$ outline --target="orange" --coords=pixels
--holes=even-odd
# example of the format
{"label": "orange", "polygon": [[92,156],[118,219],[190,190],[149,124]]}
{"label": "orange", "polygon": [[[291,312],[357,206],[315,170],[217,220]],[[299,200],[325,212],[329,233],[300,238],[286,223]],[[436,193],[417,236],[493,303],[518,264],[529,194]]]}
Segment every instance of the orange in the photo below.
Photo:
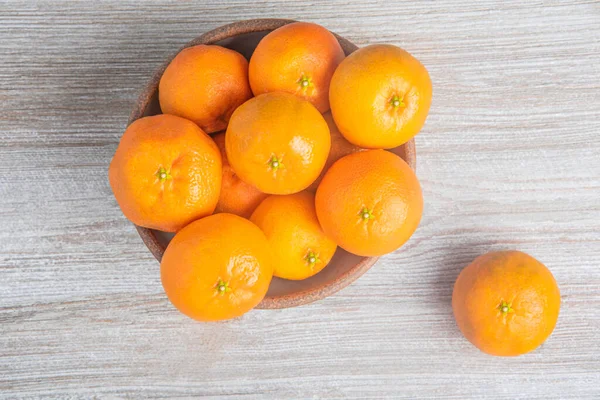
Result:
{"label": "orange", "polygon": [[164,72],[159,82],[159,102],[163,113],[177,115],[193,121],[209,134],[225,129],[232,113],[241,104],[252,96],[248,80],[248,62],[242,55],[232,50],[213,45],[199,45],[184,49],[173,59]]}
{"label": "orange", "polygon": [[405,161],[393,153],[383,150],[371,150],[347,155],[336,162],[326,173],[316,192],[316,210],[319,221],[325,233],[335,241],[339,246],[352,253],[363,256],[378,256],[394,251],[406,242],[415,231],[421,219],[423,204],[421,189],[416,176]]}
{"label": "orange", "polygon": [[261,201],[265,199],[268,195],[261,192],[253,186],[242,181],[234,172],[227,159],[225,148],[225,133],[220,133],[212,137],[220,150],[223,162],[223,172],[221,188],[219,200],[215,209],[215,213],[230,213],[241,216],[248,219]]}
{"label": "orange", "polygon": [[308,102],[286,92],[272,92],[260,95],[246,102],[235,111],[231,118],[225,137],[228,160],[236,173],[243,181],[254,186],[262,192],[272,194],[291,194],[307,188],[319,175],[325,164],[330,148],[330,134],[327,124],[317,109]]}
{"label": "orange", "polygon": [[329,87],[332,75],[337,67],[344,58],[344,52],[334,35],[323,27],[316,24],[303,22],[296,22],[281,27],[266,35],[258,44],[250,60],[249,69],[250,84],[255,95],[276,91],[284,91],[298,96],[309,101],[321,112],[329,111]]}
{"label": "orange", "polygon": [[317,180],[310,185],[309,190],[315,191],[327,171],[331,166],[335,162],[343,156],[364,150],[364,149],[350,143],[341,134],[334,122],[330,112],[323,114],[323,116],[329,127],[331,139],[331,147],[325,166]]}
{"label": "orange", "polygon": [[173,115],[157,115],[136,120],[125,130],[109,168],[109,180],[116,199],[126,217],[137,225],[173,233],[196,219],[211,214],[214,210],[218,200],[221,183],[222,163],[219,151],[213,140],[191,121]]}
{"label": "orange", "polygon": [[350,142],[365,148],[393,148],[405,143],[418,133],[424,124],[431,104],[432,88],[430,77],[424,66],[408,52],[394,45],[369,45],[354,52],[343,61],[335,72],[332,79],[329,94],[332,114],[337,125],[341,132]]}
{"label": "orange", "polygon": [[259,304],[266,294],[272,277],[273,267],[267,240],[259,228],[247,220],[235,215],[223,213],[213,215],[194,222],[177,233],[168,246],[161,262],[161,280],[167,296],[174,306],[185,315],[200,321],[214,321],[235,318],[247,312]]}
{"label": "orange", "polygon": [[307,192],[302,192],[284,196],[271,196],[264,200],[253,213],[251,219],[265,234],[274,257],[274,275],[281,278],[293,280],[299,280],[307,278],[321,271],[330,261],[334,254],[337,247],[334,241],[328,238],[321,228],[317,219],[314,202],[314,194]]}
{"label": "orange", "polygon": [[560,292],[554,277],[544,265],[534,258],[520,251],[499,251],[488,253],[477,258],[468,266],[462,270],[455,283],[452,299],[454,315],[459,328],[467,339],[483,352],[498,356],[516,356],[530,352],[540,346],[552,332],[558,319],[560,304]]}

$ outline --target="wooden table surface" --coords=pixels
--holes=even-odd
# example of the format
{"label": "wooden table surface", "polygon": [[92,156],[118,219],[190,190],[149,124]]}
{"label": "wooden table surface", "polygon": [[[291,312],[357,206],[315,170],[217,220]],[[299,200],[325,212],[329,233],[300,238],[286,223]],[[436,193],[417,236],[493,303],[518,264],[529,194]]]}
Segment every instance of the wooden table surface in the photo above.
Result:
{"label": "wooden table surface", "polygon": [[[117,398],[192,397],[256,399],[420,399],[600,399],[600,4],[596,1],[329,1],[270,1],[141,2],[107,1],[72,2],[50,0],[0,3],[0,398]],[[418,57],[430,71],[435,93],[427,124],[417,139],[418,169],[426,204],[421,227],[403,249],[387,256],[352,286],[315,304],[293,309],[251,312],[237,321],[211,324],[196,323],[175,311],[161,289],[158,265],[119,210],[107,182],[107,169],[139,90],[165,58],[190,39],[210,29],[239,19],[281,17],[317,22],[361,45],[384,42],[400,45]],[[519,249],[534,255],[553,271],[563,295],[558,327],[539,350],[519,358],[494,358],[480,353],[463,338],[454,323],[450,302],[453,283],[460,270],[479,254],[497,249]]]}

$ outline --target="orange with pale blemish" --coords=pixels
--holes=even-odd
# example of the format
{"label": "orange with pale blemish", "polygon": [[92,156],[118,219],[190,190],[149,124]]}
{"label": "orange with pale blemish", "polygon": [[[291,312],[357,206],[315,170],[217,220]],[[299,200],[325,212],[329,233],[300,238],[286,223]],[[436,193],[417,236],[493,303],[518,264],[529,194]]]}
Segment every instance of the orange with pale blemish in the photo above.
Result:
{"label": "orange with pale blemish", "polygon": [[299,280],[307,278],[321,271],[329,262],[333,256],[337,247],[336,243],[328,237],[321,228],[317,219],[314,203],[315,199],[314,194],[305,191],[295,194],[283,196],[270,196],[261,203],[251,216],[251,220],[266,234],[274,259],[274,275],[281,278],[293,280]]}
{"label": "orange with pale blemish", "polygon": [[347,140],[358,146],[366,148],[393,148],[405,143],[418,133],[424,125],[430,107],[432,95],[432,85],[428,72],[420,62],[406,51],[395,46],[382,44],[367,46],[356,51],[347,57],[339,66],[332,77],[329,94],[332,115],[338,127]]}
{"label": "orange with pale blemish", "polygon": [[262,231],[255,225],[249,221],[233,214],[222,213],[213,215],[194,222],[177,233],[168,246],[161,261],[161,280],[167,296],[173,305],[182,313],[194,319],[202,321],[215,321],[238,317],[255,307],[264,298],[272,278],[273,264],[268,242]]}
{"label": "orange with pale blemish", "polygon": [[249,69],[249,78],[252,89],[255,95],[276,91],[283,91],[293,94],[311,102],[321,112],[329,111],[329,87],[332,75],[337,67],[344,58],[344,52],[334,35],[323,27],[316,24],[303,22],[296,22],[281,27],[266,35],[258,44],[250,60]]}
{"label": "orange with pale blemish", "polygon": [[109,181],[116,199],[126,217],[139,226],[170,232],[175,232],[194,220],[212,214],[218,201],[221,183],[222,165],[220,153],[214,141],[193,122],[173,115],[157,115],[136,120],[128,127],[123,135],[109,168]]}
{"label": "orange with pale blemish", "polygon": [[231,115],[236,108],[252,96],[248,80],[248,62],[242,55],[232,50],[217,45],[198,45],[184,49],[173,59],[164,72],[159,83],[159,102],[163,113],[177,115],[193,121],[207,133],[212,133],[225,129]]}
{"label": "orange with pale blemish", "polygon": [[292,194],[305,189],[318,177],[325,164],[330,148],[331,139],[328,126],[322,116],[312,104],[293,95],[283,92],[270,92],[256,97],[246,102],[235,111],[231,118],[225,137],[227,157],[236,174],[245,182],[255,187],[262,192],[272,194]]}
{"label": "orange with pale blemish", "polygon": [[415,231],[420,221],[423,209],[423,200],[420,185],[416,176],[405,161],[393,153],[383,150],[369,150],[348,155],[337,161],[326,173],[316,192],[316,210],[319,221],[325,233],[335,241],[339,246],[352,253],[363,256],[378,256],[394,251],[405,243]]}
{"label": "orange with pale blemish", "polygon": [[241,216],[248,219],[261,201],[265,199],[268,195],[260,191],[253,186],[243,181],[236,175],[228,161],[225,149],[225,133],[220,133],[212,137],[220,150],[223,162],[223,172],[221,188],[219,200],[215,209],[215,213],[230,213]]}
{"label": "orange with pale blemish", "polygon": [[517,356],[534,350],[544,342],[552,332],[557,322],[560,306],[560,292],[552,273],[544,265],[534,258],[520,251],[499,251],[485,254],[477,258],[468,266],[462,270],[455,284],[452,299],[452,305],[457,325],[468,340],[483,352],[498,356]]}

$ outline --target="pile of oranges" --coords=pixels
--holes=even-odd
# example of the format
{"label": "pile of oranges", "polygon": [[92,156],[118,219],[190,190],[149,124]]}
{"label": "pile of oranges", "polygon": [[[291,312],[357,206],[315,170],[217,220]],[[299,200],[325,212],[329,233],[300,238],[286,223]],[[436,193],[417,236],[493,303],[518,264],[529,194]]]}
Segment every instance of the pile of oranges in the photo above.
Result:
{"label": "pile of oranges", "polygon": [[[336,37],[326,29],[313,23],[295,22],[276,29],[261,39],[249,61],[233,50],[214,45],[199,45],[182,50],[168,65],[160,81],[158,93],[162,114],[138,119],[126,129],[109,168],[109,180],[115,196],[125,216],[139,226],[176,233],[165,252],[161,264],[161,280],[170,302],[185,315],[204,322],[238,317],[258,305],[267,292],[272,276],[296,281],[315,275],[328,265],[338,247],[361,256],[378,256],[397,250],[412,236],[420,221],[424,205],[419,180],[404,160],[388,150],[400,146],[414,137],[423,127],[431,104],[432,86],[427,69],[409,53],[393,45],[371,45],[360,49],[346,57]],[[467,330],[471,329],[467,315],[462,317]],[[457,296],[456,302],[466,301]]]}
{"label": "pile of oranges", "polygon": [[392,45],[367,46],[346,57],[336,37],[326,29],[313,23],[295,22],[272,31],[259,42],[249,62],[240,53],[215,45],[200,45],[183,49],[168,65],[160,81],[158,95],[163,114],[139,119],[127,127],[109,169],[109,179],[116,198],[126,217],[139,226],[176,233],[165,252],[161,264],[161,279],[168,298],[181,312],[197,320],[218,320],[236,317],[255,307],[265,296],[272,276],[293,280],[309,278],[327,266],[338,246],[360,256],[379,256],[396,250],[410,238],[420,222],[424,202],[416,175],[401,157],[382,149],[396,148],[412,138],[423,126],[431,103],[432,87],[426,68],[407,52]]}

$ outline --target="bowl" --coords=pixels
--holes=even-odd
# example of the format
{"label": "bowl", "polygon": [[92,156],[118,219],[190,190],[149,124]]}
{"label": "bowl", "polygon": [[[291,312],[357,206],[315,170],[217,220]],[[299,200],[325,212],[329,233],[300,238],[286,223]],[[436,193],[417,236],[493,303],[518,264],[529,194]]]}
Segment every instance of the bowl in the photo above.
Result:
{"label": "bowl", "polygon": [[[295,282],[274,277],[267,294],[257,308],[262,309],[274,309],[292,307],[310,303],[333,294],[352,283],[376,263],[378,257],[363,257],[352,254],[338,248],[329,265],[317,274],[305,280]],[[256,45],[269,32],[282,26],[297,21],[284,19],[257,19],[236,22],[215,29],[205,33],[185,45],[182,49],[201,44],[217,44],[237,51],[249,60]],[[173,54],[157,71],[143,90],[130,116],[129,124],[142,117],[161,113],[158,98],[158,85],[163,72],[176,54]],[[142,227],[135,226],[145,245],[159,262],[162,258],[163,254],[173,234],[166,233]],[[416,153],[413,139],[399,147],[389,150],[403,158],[414,171],[416,164]],[[335,35],[346,55],[358,49],[354,44],[340,36]]]}

